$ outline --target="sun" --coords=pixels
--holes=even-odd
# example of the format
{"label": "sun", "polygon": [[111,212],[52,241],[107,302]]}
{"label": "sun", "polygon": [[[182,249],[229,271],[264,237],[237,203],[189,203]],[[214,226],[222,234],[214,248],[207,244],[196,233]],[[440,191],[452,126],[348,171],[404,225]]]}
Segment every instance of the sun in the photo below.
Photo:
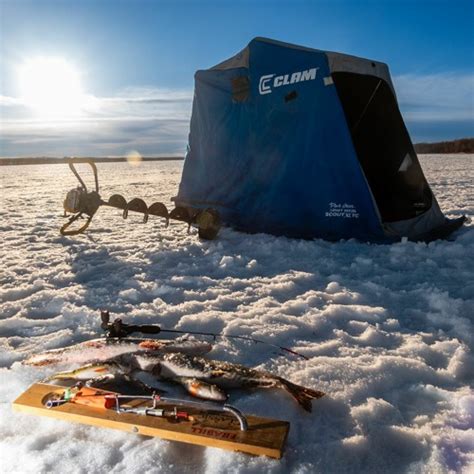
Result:
{"label": "sun", "polygon": [[26,60],[19,68],[19,84],[20,96],[25,104],[35,110],[38,115],[46,117],[67,117],[79,115],[87,99],[82,87],[80,74],[73,64],[62,58],[52,57],[37,57]]}

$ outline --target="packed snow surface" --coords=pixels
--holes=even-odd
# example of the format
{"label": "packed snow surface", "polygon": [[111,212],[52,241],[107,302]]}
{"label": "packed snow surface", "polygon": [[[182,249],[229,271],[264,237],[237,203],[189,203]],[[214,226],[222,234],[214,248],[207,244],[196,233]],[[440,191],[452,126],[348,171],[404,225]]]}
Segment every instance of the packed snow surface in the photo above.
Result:
{"label": "packed snow surface", "polygon": [[[162,220],[152,217],[146,225],[136,213],[123,222],[119,211],[101,208],[85,236],[60,237],[62,199],[66,191],[78,184],[66,165],[1,167],[1,198],[0,441],[1,471],[22,473],[265,472],[331,473],[354,472],[474,472],[474,227],[471,222],[445,242],[374,245],[352,241],[337,242],[293,240],[261,234],[252,236],[224,228],[216,242],[199,241],[194,230],[188,236],[185,225],[176,222],[166,229]],[[12,412],[10,403],[31,384],[54,371],[23,366],[19,362],[33,353],[100,336],[98,308],[109,308],[113,315],[131,323],[159,323],[162,327],[253,336],[306,354],[308,360],[281,353],[266,345],[234,340],[218,340],[209,356],[264,369],[303,385],[326,392],[327,396],[313,403],[313,414],[307,414],[284,391],[232,391],[230,402],[246,412],[291,421],[291,429],[283,459],[279,461],[79,425]],[[125,163],[98,164],[104,198],[114,193],[166,203],[176,194],[183,162],[149,162],[133,167]],[[474,156],[421,156],[422,166],[443,211],[450,216],[473,215]]]}

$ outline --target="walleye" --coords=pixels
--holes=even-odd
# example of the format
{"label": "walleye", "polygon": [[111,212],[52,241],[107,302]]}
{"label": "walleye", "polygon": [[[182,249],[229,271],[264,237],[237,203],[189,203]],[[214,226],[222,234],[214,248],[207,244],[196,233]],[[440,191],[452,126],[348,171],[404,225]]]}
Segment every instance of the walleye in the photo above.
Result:
{"label": "walleye", "polygon": [[89,384],[93,384],[97,380],[108,379],[118,376],[125,376],[133,380],[137,380],[140,373],[152,374],[157,380],[171,381],[182,385],[191,395],[215,401],[224,401],[227,397],[221,389],[240,388],[246,389],[259,388],[278,388],[287,390],[306,411],[311,412],[312,408],[312,400],[324,396],[323,392],[297,385],[281,377],[238,364],[234,364],[176,352],[162,353],[135,352],[121,355],[98,364],[94,364],[72,371],[56,374],[50,379],[64,379],[89,380]]}
{"label": "walleye", "polygon": [[144,352],[156,353],[165,352],[181,352],[192,355],[202,355],[207,353],[212,349],[212,345],[207,342],[191,339],[162,340],[138,338],[98,338],[62,348],[48,350],[39,354],[35,354],[26,359],[22,363],[26,365],[37,366],[46,366],[64,364],[82,365],[94,362],[107,360],[127,353]]}

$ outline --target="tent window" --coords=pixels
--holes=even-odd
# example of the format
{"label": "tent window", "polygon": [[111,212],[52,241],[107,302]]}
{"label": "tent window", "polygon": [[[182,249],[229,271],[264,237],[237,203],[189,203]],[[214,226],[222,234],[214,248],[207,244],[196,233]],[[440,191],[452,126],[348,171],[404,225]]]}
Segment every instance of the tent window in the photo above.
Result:
{"label": "tent window", "polygon": [[250,93],[250,81],[248,76],[239,76],[231,80],[232,88],[232,97],[234,102],[243,102],[248,100]]}
{"label": "tent window", "polygon": [[332,74],[359,160],[376,202],[383,222],[392,222],[411,218],[423,213],[431,207],[432,195],[423,173],[398,107],[396,100],[390,88],[386,82],[376,77],[352,73],[338,72]]}

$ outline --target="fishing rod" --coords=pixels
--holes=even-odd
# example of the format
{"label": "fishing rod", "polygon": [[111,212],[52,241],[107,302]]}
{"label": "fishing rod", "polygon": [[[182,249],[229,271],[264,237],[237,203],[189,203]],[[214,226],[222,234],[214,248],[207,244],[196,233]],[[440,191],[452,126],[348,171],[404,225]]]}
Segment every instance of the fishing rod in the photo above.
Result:
{"label": "fishing rod", "polygon": [[157,334],[161,332],[165,333],[180,334],[187,334],[212,337],[216,340],[217,338],[226,339],[238,339],[267,345],[302,358],[309,361],[309,358],[304,355],[286,347],[275,344],[259,339],[248,336],[236,335],[228,335],[219,333],[196,331],[189,331],[170,329],[164,329],[157,325],[132,325],[124,323],[120,318],[116,318],[113,322],[110,322],[110,313],[106,310],[101,310],[101,318],[102,322],[101,327],[106,333],[106,337],[111,338],[120,338],[127,337],[133,333],[139,332],[145,334]]}

